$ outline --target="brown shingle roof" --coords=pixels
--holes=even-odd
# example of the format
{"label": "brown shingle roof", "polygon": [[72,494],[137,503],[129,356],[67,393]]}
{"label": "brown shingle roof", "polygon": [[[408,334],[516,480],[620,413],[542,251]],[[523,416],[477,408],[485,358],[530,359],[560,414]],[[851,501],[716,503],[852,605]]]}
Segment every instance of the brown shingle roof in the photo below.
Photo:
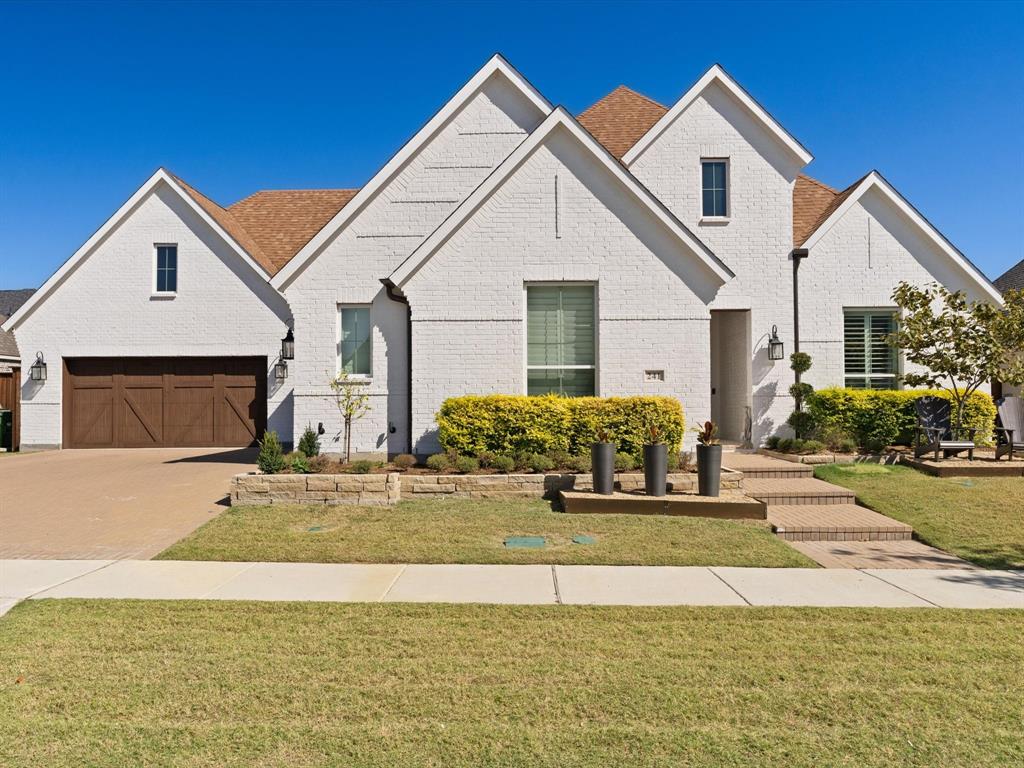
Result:
{"label": "brown shingle roof", "polygon": [[[16,358],[20,357],[18,348],[13,333],[0,330],[0,358]],[[7,320],[7,315],[0,314],[0,326]]]}
{"label": "brown shingle roof", "polygon": [[350,189],[326,189],[322,190],[267,190],[258,192],[232,205],[227,209],[257,243],[272,265],[271,274],[279,270],[354,197],[358,190]]}
{"label": "brown shingle roof", "polygon": [[1004,294],[1011,290],[1024,290],[1024,259],[994,281],[994,285]]}
{"label": "brown shingle roof", "polygon": [[806,175],[799,174],[794,185],[793,198],[793,226],[794,246],[802,246],[810,237],[849,196],[869,174],[865,175],[843,190],[839,192]]}
{"label": "brown shingle roof", "polygon": [[624,86],[620,86],[578,115],[578,120],[611,154],[620,159],[668,110],[665,106]]}
{"label": "brown shingle roof", "polygon": [[352,199],[358,190],[267,190],[258,192],[226,208],[222,207],[172,173],[172,178],[258,263],[271,275],[276,274],[338,211]]}

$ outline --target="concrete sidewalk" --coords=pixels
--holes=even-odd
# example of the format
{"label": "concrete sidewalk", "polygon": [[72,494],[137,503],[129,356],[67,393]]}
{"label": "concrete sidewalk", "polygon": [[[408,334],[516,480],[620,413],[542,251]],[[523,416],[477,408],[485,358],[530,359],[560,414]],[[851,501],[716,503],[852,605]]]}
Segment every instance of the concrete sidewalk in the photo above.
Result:
{"label": "concrete sidewalk", "polygon": [[1024,571],[864,569],[846,570],[768,568],[607,566],[248,563],[111,560],[48,561],[40,560],[0,560],[0,615],[22,599],[73,598],[200,599],[276,601],[489,603],[496,604],[661,605],[1006,608],[1024,609]]}

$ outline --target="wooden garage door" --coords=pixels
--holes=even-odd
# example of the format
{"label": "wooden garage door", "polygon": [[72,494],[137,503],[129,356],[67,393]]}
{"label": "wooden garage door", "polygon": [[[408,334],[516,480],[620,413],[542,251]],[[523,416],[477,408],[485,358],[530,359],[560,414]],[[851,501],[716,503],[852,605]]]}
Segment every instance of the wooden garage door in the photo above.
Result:
{"label": "wooden garage door", "polygon": [[266,423],[266,358],[71,358],[64,360],[64,446],[72,448],[142,447],[232,447],[253,445],[262,434]]}

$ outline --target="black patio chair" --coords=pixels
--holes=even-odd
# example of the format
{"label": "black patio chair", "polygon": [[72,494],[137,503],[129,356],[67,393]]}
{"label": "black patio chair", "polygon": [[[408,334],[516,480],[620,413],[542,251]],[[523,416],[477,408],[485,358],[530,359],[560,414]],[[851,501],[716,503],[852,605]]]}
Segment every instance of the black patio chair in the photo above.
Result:
{"label": "black patio chair", "polygon": [[968,450],[968,459],[973,462],[974,440],[978,428],[964,428],[970,439],[966,440],[956,439],[953,433],[951,423],[951,404],[949,400],[931,395],[915,399],[915,408],[917,419],[914,442],[914,454],[916,459],[927,453],[934,451],[934,459],[939,461],[940,451],[945,458]]}
{"label": "black patio chair", "polygon": [[1024,401],[1021,397],[1013,396],[1007,396],[996,401],[998,417],[995,431],[997,440],[996,453],[997,461],[1003,454],[1009,454],[1008,460],[1013,461],[1014,450],[1024,451]]}

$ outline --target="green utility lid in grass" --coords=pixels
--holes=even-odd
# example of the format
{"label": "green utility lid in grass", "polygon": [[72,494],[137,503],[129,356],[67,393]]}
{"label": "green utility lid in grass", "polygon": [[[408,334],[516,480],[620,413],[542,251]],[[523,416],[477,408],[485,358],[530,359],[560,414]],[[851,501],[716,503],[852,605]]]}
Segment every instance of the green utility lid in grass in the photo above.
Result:
{"label": "green utility lid in grass", "polygon": [[587,545],[595,544],[597,540],[595,537],[587,535],[577,535],[572,538],[572,542],[576,544]]}
{"label": "green utility lid in grass", "polygon": [[506,548],[543,548],[545,545],[545,538],[541,536],[513,536],[505,539],[504,544]]}

